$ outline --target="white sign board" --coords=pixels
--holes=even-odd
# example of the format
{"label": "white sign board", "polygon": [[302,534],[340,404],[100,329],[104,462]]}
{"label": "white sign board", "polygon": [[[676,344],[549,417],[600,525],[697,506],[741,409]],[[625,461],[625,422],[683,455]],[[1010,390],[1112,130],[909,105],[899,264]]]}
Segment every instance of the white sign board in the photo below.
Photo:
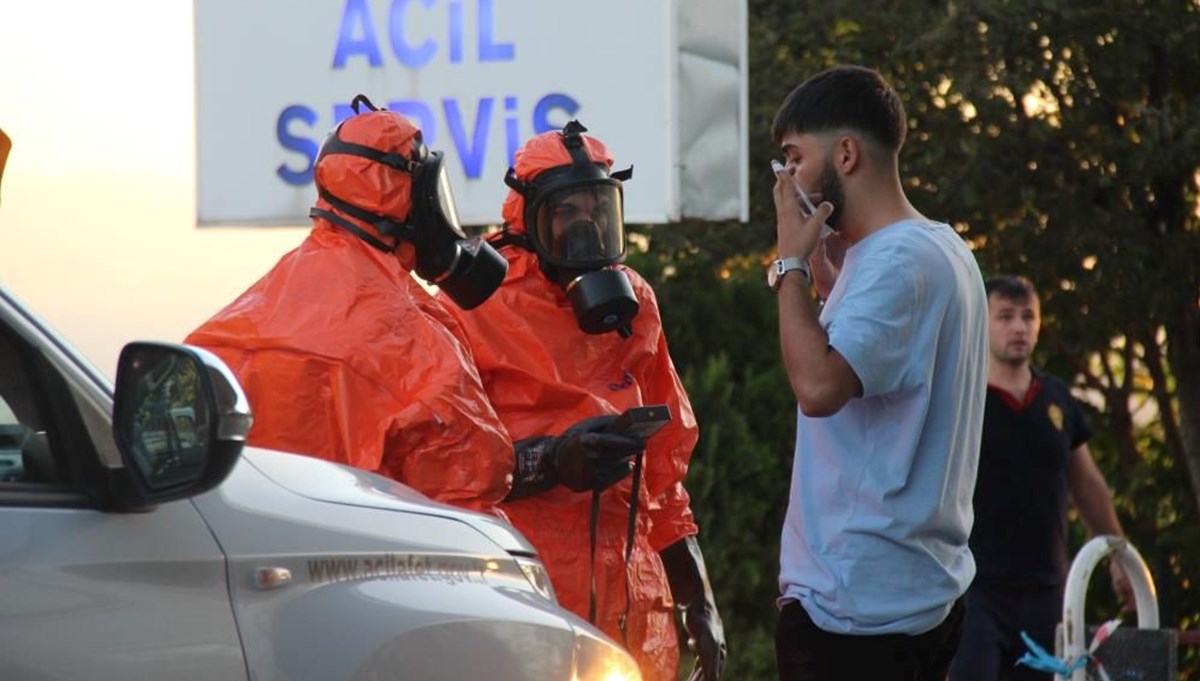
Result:
{"label": "white sign board", "polygon": [[618,169],[633,164],[635,175],[626,188],[626,221],[661,224],[681,215],[676,99],[678,65],[675,2],[656,0],[317,0],[196,0],[198,211],[200,224],[307,224],[307,210],[316,200],[311,169],[322,140],[337,122],[352,114],[348,103],[361,92],[380,106],[404,113],[418,123],[430,148],[443,150],[464,224],[497,224],[505,193],[503,177],[517,148],[528,138],[577,118],[612,149]]}

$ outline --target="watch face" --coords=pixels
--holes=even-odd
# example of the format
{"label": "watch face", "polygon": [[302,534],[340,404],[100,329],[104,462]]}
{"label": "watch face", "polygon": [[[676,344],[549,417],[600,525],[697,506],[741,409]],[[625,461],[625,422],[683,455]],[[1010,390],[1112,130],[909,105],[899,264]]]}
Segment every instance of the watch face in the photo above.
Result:
{"label": "watch face", "polygon": [[773,289],[777,288],[779,283],[779,274],[777,265],[772,263],[767,270],[766,280],[769,287]]}

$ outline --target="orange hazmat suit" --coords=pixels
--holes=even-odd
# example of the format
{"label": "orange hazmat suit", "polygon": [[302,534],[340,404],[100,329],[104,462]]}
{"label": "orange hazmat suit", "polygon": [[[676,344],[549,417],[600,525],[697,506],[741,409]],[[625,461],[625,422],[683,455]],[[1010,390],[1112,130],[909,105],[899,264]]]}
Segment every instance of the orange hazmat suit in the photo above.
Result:
{"label": "orange hazmat suit", "polygon": [[[474,311],[449,310],[461,322],[492,405],[513,440],[561,432],[579,420],[647,404],[667,404],[674,419],[647,441],[639,497],[635,540],[629,564],[624,561],[633,482],[630,476],[601,494],[595,561],[590,558],[591,494],[557,486],[539,495],[503,503],[504,512],[538,549],[562,605],[585,618],[589,615],[591,579],[595,580],[598,627],[631,650],[647,681],[675,681],[679,644],[670,589],[658,551],[697,532],[683,482],[699,432],[686,394],[670,358],[654,293],[646,281],[630,268],[618,266],[628,277],[640,307],[628,339],[613,333],[594,335],[581,332],[563,288],[543,275],[534,252],[509,246],[500,250],[510,264],[506,280],[491,298]],[[572,162],[555,132],[531,140],[516,156],[515,171],[522,178]],[[524,233],[524,198],[511,191],[502,211],[510,232]],[[606,147],[596,138],[584,137],[589,158],[609,165],[613,162]],[[618,622],[627,613],[624,634]]]}
{"label": "orange hazmat suit", "polygon": [[[380,473],[410,486],[438,501],[488,512],[508,493],[514,464],[511,441],[490,406],[458,323],[411,275],[413,248],[401,241],[393,252],[384,252],[327,219],[315,216],[313,229],[300,246],[284,256],[266,275],[187,337],[186,342],[212,350],[227,363],[243,385],[255,418],[247,441],[252,445],[309,455]],[[316,184],[356,206],[403,221],[410,215],[411,175],[362,157],[336,153],[317,161]],[[339,130],[344,141],[407,154],[419,132],[399,114],[380,112],[350,118]],[[322,198],[316,206],[352,223],[377,240],[387,240],[371,225],[342,214]]]}

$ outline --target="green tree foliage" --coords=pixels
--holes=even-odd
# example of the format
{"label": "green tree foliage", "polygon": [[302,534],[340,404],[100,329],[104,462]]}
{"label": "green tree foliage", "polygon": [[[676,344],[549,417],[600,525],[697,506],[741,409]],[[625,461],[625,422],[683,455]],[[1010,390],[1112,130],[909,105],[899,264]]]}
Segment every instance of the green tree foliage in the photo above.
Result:
{"label": "green tree foliage", "polygon": [[[774,224],[769,160],[779,153],[770,135],[773,114],[787,92],[807,76],[836,63],[860,63],[880,69],[902,94],[910,119],[902,171],[910,197],[923,213],[952,223],[973,247],[985,273],[1025,273],[1041,288],[1045,321],[1037,361],[1074,384],[1093,406],[1093,453],[1108,478],[1126,531],[1152,567],[1165,627],[1200,628],[1200,597],[1193,582],[1200,570],[1200,301],[1200,4],[1195,0],[904,2],[750,0],[750,150],[752,217],[750,225],[690,223],[646,229],[651,249],[632,260],[657,286],[672,353],[691,395],[703,431],[688,482],[729,638],[731,675],[739,679],[774,679],[773,642],[778,544],[790,473],[796,409],[779,358],[774,296],[762,284],[763,265],[773,256]],[[1097,578],[1088,621],[1106,619],[1117,613],[1111,596]],[[1181,674],[1200,674],[1198,650],[1182,649]],[[1076,548],[1086,536],[1076,524]]]}
{"label": "green tree foliage", "polygon": [[786,377],[779,369],[775,299],[763,283],[761,266],[744,264],[714,269],[707,258],[681,251],[663,273],[664,260],[642,255],[630,263],[655,283],[673,357],[689,393],[702,433],[686,480],[694,514],[701,529],[700,542],[717,596],[731,651],[731,679],[767,679],[774,676],[773,631],[777,588],[779,535],[788,494],[796,409]]}

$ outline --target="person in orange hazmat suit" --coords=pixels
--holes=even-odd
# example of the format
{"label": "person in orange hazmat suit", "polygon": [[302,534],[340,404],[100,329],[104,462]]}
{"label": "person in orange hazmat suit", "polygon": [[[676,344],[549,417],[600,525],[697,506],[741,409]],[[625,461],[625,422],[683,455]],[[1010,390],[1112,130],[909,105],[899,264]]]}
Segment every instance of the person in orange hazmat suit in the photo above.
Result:
{"label": "person in orange hazmat suit", "polygon": [[306,239],[240,296],[188,336],[186,342],[214,351],[230,366],[242,384],[255,414],[249,444],[310,455],[381,473],[442,502],[490,513],[509,491],[514,460],[511,440],[492,410],[456,321],[410,274],[411,270],[440,288],[457,306],[474,307],[490,295],[502,281],[508,264],[487,244],[462,232],[440,153],[426,150],[419,128],[398,113],[377,109],[362,95],[354,99],[355,114],[341,123],[323,144],[313,171],[319,197],[310,214],[314,224]]}
{"label": "person in orange hazmat suit", "polygon": [[633,169],[610,173],[613,160],[607,146],[574,120],[562,130],[537,135],[518,150],[505,181],[511,189],[503,206],[504,229],[489,239],[509,261],[508,275],[496,294],[474,311],[451,310],[462,324],[493,407],[512,437],[530,439],[584,417],[590,429],[604,431],[621,411],[640,405],[666,404],[674,419],[644,442],[644,455],[622,458],[620,453],[593,457],[594,485],[580,485],[554,477],[533,447],[518,453],[512,491],[501,508],[538,549],[561,603],[628,647],[648,681],[675,681],[680,648],[671,604],[678,606],[698,662],[690,678],[717,681],[725,662],[724,634],[696,537],[698,531],[683,482],[698,432],[691,406],[670,358],[653,290],[643,278],[624,265],[623,184]]}

